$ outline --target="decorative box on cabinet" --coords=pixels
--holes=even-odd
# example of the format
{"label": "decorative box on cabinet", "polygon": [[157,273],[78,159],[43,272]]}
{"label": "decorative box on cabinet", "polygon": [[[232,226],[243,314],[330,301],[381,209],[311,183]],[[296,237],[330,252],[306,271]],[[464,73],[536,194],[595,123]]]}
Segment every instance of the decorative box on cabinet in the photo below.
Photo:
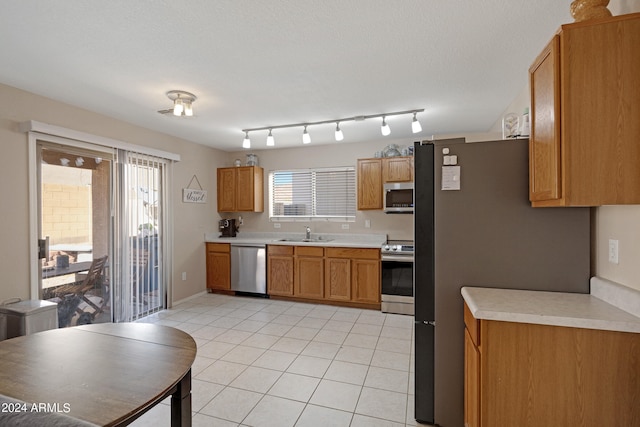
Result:
{"label": "decorative box on cabinet", "polygon": [[616,204],[640,204],[640,121],[637,116],[640,109],[640,57],[638,51],[640,44],[640,13],[563,25],[558,32],[530,67],[531,110],[530,165],[530,199],[533,207],[556,206],[594,206]]}
{"label": "decorative box on cabinet", "polygon": [[264,208],[263,181],[263,169],[256,166],[244,166],[240,167],[220,168],[217,171],[217,194],[218,212],[263,212]]}

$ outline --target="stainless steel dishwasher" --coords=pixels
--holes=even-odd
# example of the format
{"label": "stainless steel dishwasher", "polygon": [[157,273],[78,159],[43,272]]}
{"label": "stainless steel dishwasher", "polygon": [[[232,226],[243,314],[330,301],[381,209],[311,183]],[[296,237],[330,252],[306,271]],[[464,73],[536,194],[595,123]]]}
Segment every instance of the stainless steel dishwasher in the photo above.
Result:
{"label": "stainless steel dishwasher", "polygon": [[248,293],[266,295],[266,245],[262,244],[239,244],[231,243],[231,290]]}

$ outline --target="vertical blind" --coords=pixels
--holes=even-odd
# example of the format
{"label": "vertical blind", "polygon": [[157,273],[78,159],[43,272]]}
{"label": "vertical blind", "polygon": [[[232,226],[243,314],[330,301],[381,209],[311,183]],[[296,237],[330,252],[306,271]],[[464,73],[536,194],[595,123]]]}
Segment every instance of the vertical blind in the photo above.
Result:
{"label": "vertical blind", "polygon": [[166,201],[166,159],[143,154],[119,150],[118,174],[119,179],[116,204],[118,212],[117,219],[116,246],[119,250],[118,256],[119,260],[116,273],[118,279],[114,288],[114,321],[131,321],[163,309],[165,298],[163,265],[165,260],[164,240]]}
{"label": "vertical blind", "polygon": [[274,171],[269,174],[270,208],[270,219],[281,220],[292,220],[299,219],[303,220],[318,219],[354,220],[356,211],[356,184],[355,167],[342,167],[340,168],[321,168],[298,170],[284,170]]}

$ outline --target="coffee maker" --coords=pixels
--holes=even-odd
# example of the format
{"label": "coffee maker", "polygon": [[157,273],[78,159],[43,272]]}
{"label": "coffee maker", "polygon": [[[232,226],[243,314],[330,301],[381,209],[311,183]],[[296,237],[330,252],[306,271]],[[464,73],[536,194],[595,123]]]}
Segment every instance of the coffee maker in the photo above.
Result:
{"label": "coffee maker", "polygon": [[236,233],[238,232],[238,228],[236,225],[236,219],[223,219],[219,221],[219,228],[221,232],[220,237],[236,237]]}

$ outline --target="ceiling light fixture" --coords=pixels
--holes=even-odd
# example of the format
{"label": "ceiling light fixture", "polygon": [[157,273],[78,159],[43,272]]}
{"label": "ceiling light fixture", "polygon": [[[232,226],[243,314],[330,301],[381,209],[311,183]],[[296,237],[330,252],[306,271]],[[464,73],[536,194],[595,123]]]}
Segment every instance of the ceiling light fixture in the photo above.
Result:
{"label": "ceiling light fixture", "polygon": [[269,133],[267,137],[266,144],[268,146],[273,146],[275,145],[275,141],[273,135],[272,136],[272,131],[273,130],[269,129]]}
{"label": "ceiling light fixture", "polygon": [[398,115],[404,115],[413,114],[412,127],[412,132],[417,133],[422,131],[422,127],[417,119],[417,113],[424,112],[424,109],[408,110],[381,114],[365,115],[349,117],[337,119],[312,122],[306,122],[264,127],[241,129],[245,134],[245,138],[243,142],[243,148],[250,148],[249,136],[249,132],[269,130],[269,134],[267,138],[267,146],[275,146],[275,141],[271,131],[278,129],[298,127],[303,127],[303,144],[308,144],[311,140],[310,136],[307,130],[308,126],[336,123],[335,136],[336,141],[341,141],[345,138],[340,126],[340,122],[355,121],[359,122],[369,119],[378,118],[382,118],[382,124],[381,131],[384,136],[390,135],[390,128],[386,121],[386,117]]}
{"label": "ceiling light fixture", "polygon": [[341,141],[345,138],[344,137],[342,130],[340,129],[339,122],[336,122],[335,139],[337,141]]}
{"label": "ceiling light fixture", "polygon": [[252,148],[251,147],[251,143],[248,132],[245,132],[245,138],[243,141],[242,147],[246,149]]}
{"label": "ceiling light fixture", "polygon": [[185,116],[189,117],[193,116],[193,103],[197,98],[194,94],[185,91],[179,90],[173,90],[166,93],[167,97],[173,101],[173,105],[172,109],[167,110],[163,110],[157,111],[162,114],[171,113],[176,116]]}
{"label": "ceiling light fixture", "polygon": [[418,133],[422,131],[422,128],[420,123],[417,119],[416,114],[417,116],[417,112],[414,112],[413,114],[412,127],[412,132],[414,133]]}
{"label": "ceiling light fixture", "polygon": [[310,136],[307,130],[307,126],[305,124],[302,138],[303,142],[303,144],[308,144],[312,141],[311,140]]}
{"label": "ceiling light fixture", "polygon": [[391,133],[389,125],[386,123],[385,116],[383,116],[382,119],[381,132],[383,136],[387,136]]}

